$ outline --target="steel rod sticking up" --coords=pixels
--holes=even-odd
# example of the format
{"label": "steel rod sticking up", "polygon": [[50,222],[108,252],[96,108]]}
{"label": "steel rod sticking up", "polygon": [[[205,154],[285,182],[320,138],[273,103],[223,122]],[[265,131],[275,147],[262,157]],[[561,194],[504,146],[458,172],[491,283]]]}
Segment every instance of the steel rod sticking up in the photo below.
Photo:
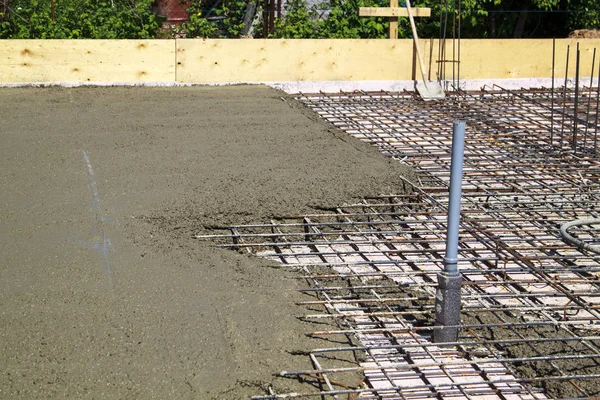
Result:
{"label": "steel rod sticking up", "polygon": [[586,110],[586,115],[584,136],[583,147],[585,148],[587,147],[587,143],[589,124],[589,117],[591,106],[592,93],[594,74],[595,68],[596,52],[596,48],[594,48],[593,53],[592,59],[592,63],[590,77],[590,84],[589,88],[587,105]]}
{"label": "steel rod sticking up", "polygon": [[552,51],[552,72],[551,95],[551,118],[550,145],[554,144],[553,143],[554,129],[554,101],[555,79],[555,68],[556,46],[556,40],[557,39],[553,38]]}
{"label": "steel rod sticking up", "polygon": [[[365,398],[395,398],[418,399],[452,396],[495,399],[560,397],[566,386],[582,399],[597,395],[597,380],[600,375],[600,300],[598,255],[566,242],[560,236],[556,226],[586,215],[597,217],[600,194],[600,161],[589,140],[579,140],[577,156],[570,147],[571,138],[561,135],[560,148],[568,151],[556,152],[558,132],[573,132],[574,88],[554,91],[554,142],[550,144],[551,90],[508,90],[495,85],[490,89],[452,95],[443,103],[421,102],[414,93],[370,92],[301,94],[298,99],[333,125],[418,170],[418,184],[402,178],[401,193],[368,196],[359,202],[305,215],[286,216],[253,224],[222,227],[227,233],[202,236],[224,247],[244,250],[302,271],[307,287],[301,291],[312,298],[298,303],[311,309],[304,319],[331,325],[311,334],[311,338],[352,340],[352,346],[310,352],[313,370],[298,369],[303,378],[319,380],[317,392],[295,394],[291,397],[345,398],[342,392],[360,391]],[[469,120],[470,133],[464,148],[464,172],[460,196],[461,217],[458,231],[449,230],[447,219],[450,203],[447,188],[456,177],[451,149],[462,142],[449,128],[455,120]],[[439,300],[450,302],[449,285],[460,298],[460,322],[435,321],[439,313],[450,308]],[[600,242],[600,228],[573,226],[572,235],[592,244]],[[597,116],[580,101],[579,125]],[[359,385],[345,376],[348,371],[364,372],[365,380]],[[521,375],[521,365],[536,369],[536,383]],[[356,366],[340,360],[354,356],[363,351]],[[443,246],[456,232],[459,247]],[[520,356],[509,356],[516,345],[527,350]],[[462,277],[460,285],[449,283],[447,277]],[[458,340],[440,340],[458,332]],[[342,358],[327,356],[332,351],[346,355]],[[598,100],[596,87],[591,94]],[[571,369],[577,359],[577,372]]]}
{"label": "steel rod sticking up", "polygon": [[594,145],[593,150],[595,154],[597,151],[598,125],[598,121],[600,108],[600,62],[599,62],[597,82],[596,97],[595,119],[594,126]]}
{"label": "steel rod sticking up", "polygon": [[567,46],[566,61],[565,72],[563,92],[563,96],[562,101],[563,101],[562,116],[561,127],[559,147],[562,149],[564,137],[565,115],[566,115],[567,93],[568,77],[569,65],[570,45]]}
{"label": "steel rod sticking up", "polygon": [[573,119],[573,123],[572,146],[575,154],[577,154],[577,144],[578,122],[578,116],[579,94],[579,89],[580,67],[580,52],[579,43],[577,43],[576,58],[576,66],[575,87],[574,106]]}

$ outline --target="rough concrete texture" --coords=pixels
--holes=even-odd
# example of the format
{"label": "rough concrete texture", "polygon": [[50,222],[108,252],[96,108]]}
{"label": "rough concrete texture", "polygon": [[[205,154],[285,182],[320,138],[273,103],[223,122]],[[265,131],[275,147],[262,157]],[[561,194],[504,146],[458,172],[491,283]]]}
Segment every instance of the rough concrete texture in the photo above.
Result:
{"label": "rough concrete texture", "polygon": [[[506,364],[519,378],[526,379],[560,376],[559,369],[566,375],[593,375],[600,374],[600,362],[592,357],[584,359],[559,359],[550,361],[522,362],[515,362]],[[497,349],[508,358],[523,358],[547,356],[554,356],[561,357],[584,354],[590,354],[590,349],[584,344],[576,341],[530,342],[524,339],[521,343],[496,345]],[[539,338],[556,338],[573,337],[574,334],[563,331],[560,327],[548,326],[529,326],[510,329],[500,328],[477,329],[478,337],[485,340],[521,340],[528,337]],[[531,387],[536,386],[544,389],[544,393],[550,398],[576,398],[581,397],[582,393],[566,380],[548,380],[529,383]],[[466,312],[462,314],[462,324],[497,324],[501,322],[496,315],[489,313],[470,313]],[[573,380],[575,384],[585,392],[593,396],[600,396],[600,386],[596,378]],[[522,323],[524,319],[512,317],[507,313],[498,313],[507,323]],[[591,336],[589,331],[566,327],[574,330],[575,334],[584,337]]]}
{"label": "rough concrete texture", "polygon": [[380,156],[374,149],[326,127],[274,89],[244,86],[220,88],[51,88],[4,89],[0,91],[0,269],[0,398],[214,398],[236,399],[263,392],[270,383],[280,390],[296,390],[295,382],[272,377],[279,370],[310,367],[308,356],[293,356],[294,351],[317,347],[305,335],[312,327],[296,318],[305,312],[293,303],[301,299],[295,274],[252,257],[207,246],[190,236],[213,225],[265,220],[273,216],[304,213],[313,206],[330,207],[370,194],[398,192],[399,176],[408,172]]}

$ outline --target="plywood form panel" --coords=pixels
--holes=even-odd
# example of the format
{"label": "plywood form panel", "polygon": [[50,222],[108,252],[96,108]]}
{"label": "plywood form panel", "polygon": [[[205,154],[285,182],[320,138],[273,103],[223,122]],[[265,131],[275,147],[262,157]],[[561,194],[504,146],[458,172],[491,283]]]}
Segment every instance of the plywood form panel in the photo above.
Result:
{"label": "plywood form panel", "polygon": [[361,40],[339,39],[303,40],[248,39],[244,40],[210,39],[177,39],[177,81],[183,83],[240,82],[304,81],[348,81],[371,80],[404,80],[411,79],[412,73],[413,46],[411,40]]}
{"label": "plywood form panel", "polygon": [[8,83],[31,82],[124,82],[130,83],[143,82],[171,82],[175,80],[175,42],[167,40],[0,40],[0,82]]}
{"label": "plywood form panel", "polygon": [[[346,39],[324,40],[265,40],[261,39],[227,40],[180,39],[176,40],[0,40],[0,83],[49,82],[124,82],[128,83],[157,82],[203,83],[226,82],[411,80],[415,71],[412,41],[407,39],[393,40],[360,40]],[[513,39],[499,40],[470,39],[461,41],[460,79],[550,78],[551,74],[552,39]],[[576,43],[580,42],[581,56],[581,76],[589,79],[593,49],[600,48],[600,39],[557,39],[556,44],[556,79],[564,77],[567,44],[571,46],[569,77],[575,77],[575,55]],[[421,41],[432,80],[437,70],[438,40],[425,40]],[[452,40],[446,42],[446,59],[452,58]],[[446,78],[451,80],[452,64],[446,64]],[[595,76],[600,58],[600,51],[597,55]]]}
{"label": "plywood form panel", "polygon": [[[460,79],[481,79],[548,78],[552,77],[552,39],[467,39],[461,41],[461,56]],[[594,48],[600,49],[600,39],[556,39],[556,54],[555,77],[564,77],[565,70],[567,46],[570,46],[569,67],[569,77],[575,77],[576,46],[579,42],[581,55],[580,62],[580,76],[590,78],[592,58]],[[438,54],[439,40],[424,40],[425,54],[433,54],[433,62],[429,61],[433,71],[437,70],[435,64]],[[447,40],[446,47],[446,59],[452,59],[453,44],[451,40]],[[446,67],[446,77],[451,77],[452,71],[452,64],[448,63]],[[600,51],[596,57],[595,75],[597,75],[597,69],[600,56]],[[457,58],[458,49],[457,42],[454,42],[454,51]]]}

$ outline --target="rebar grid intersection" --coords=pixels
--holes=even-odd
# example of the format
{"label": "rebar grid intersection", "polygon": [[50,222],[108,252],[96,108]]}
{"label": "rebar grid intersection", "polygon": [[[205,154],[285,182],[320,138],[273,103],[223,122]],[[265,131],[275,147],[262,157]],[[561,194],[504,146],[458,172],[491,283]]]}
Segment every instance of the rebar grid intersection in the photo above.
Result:
{"label": "rebar grid intersection", "polygon": [[[408,194],[375,197],[325,213],[272,221],[268,224],[227,227],[232,235],[220,235],[223,247],[246,248],[258,255],[302,268],[309,286],[305,291],[316,298],[304,304],[319,311],[304,318],[333,326],[312,336],[346,342],[348,346],[315,349],[310,355],[315,370],[284,372],[285,376],[312,377],[320,391],[293,395],[297,397],[314,396],[377,398],[547,398],[537,386],[546,387],[554,397],[562,385],[571,389],[567,397],[589,397],[599,393],[600,369],[600,257],[566,245],[557,234],[561,223],[584,216],[598,216],[600,167],[593,139],[575,151],[566,132],[568,111],[557,117],[559,102],[549,102],[545,91],[515,92],[500,90],[457,95],[442,103],[422,103],[409,94],[369,93],[303,95],[299,99],[332,124],[354,136],[377,146],[382,152],[415,167],[419,174],[418,186],[405,181]],[[431,341],[436,274],[442,267],[444,247],[452,120],[460,118],[470,122],[466,147],[459,267],[464,278],[461,337],[452,347],[434,346]],[[346,384],[356,372],[367,378],[359,384]],[[347,366],[347,357],[336,357],[342,353],[353,355],[359,366]],[[584,233],[588,241],[599,239],[593,227]],[[276,393],[262,398],[284,398]]]}

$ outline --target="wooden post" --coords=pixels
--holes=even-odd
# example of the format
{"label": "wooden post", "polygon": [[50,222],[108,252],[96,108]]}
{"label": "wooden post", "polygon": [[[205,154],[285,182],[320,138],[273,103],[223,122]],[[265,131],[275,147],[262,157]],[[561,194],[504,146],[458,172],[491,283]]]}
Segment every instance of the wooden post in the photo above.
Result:
{"label": "wooden post", "polygon": [[275,31],[275,27],[274,23],[276,18],[277,9],[278,5],[277,0],[263,0],[263,38],[266,38]]}
{"label": "wooden post", "polygon": [[273,34],[275,30],[274,27],[275,18],[276,12],[276,0],[270,0],[270,4],[269,5],[270,9],[269,24],[269,34]]}
{"label": "wooden post", "polygon": [[[398,17],[394,16],[393,16],[389,18],[389,33],[388,38],[393,39],[397,39],[398,37]],[[398,0],[390,0],[390,8],[396,8],[400,5],[399,4]]]}
{"label": "wooden post", "polygon": [[269,33],[269,4],[270,4],[269,0],[264,0],[263,3],[263,38],[267,38]]}
{"label": "wooden post", "polygon": [[[390,8],[382,7],[359,7],[359,16],[370,17],[388,17],[390,22],[389,31],[389,39],[398,39],[398,17],[408,17],[408,10],[404,7],[398,7],[398,0],[390,0]],[[414,17],[429,17],[431,14],[431,8],[413,8],[412,11]]]}

